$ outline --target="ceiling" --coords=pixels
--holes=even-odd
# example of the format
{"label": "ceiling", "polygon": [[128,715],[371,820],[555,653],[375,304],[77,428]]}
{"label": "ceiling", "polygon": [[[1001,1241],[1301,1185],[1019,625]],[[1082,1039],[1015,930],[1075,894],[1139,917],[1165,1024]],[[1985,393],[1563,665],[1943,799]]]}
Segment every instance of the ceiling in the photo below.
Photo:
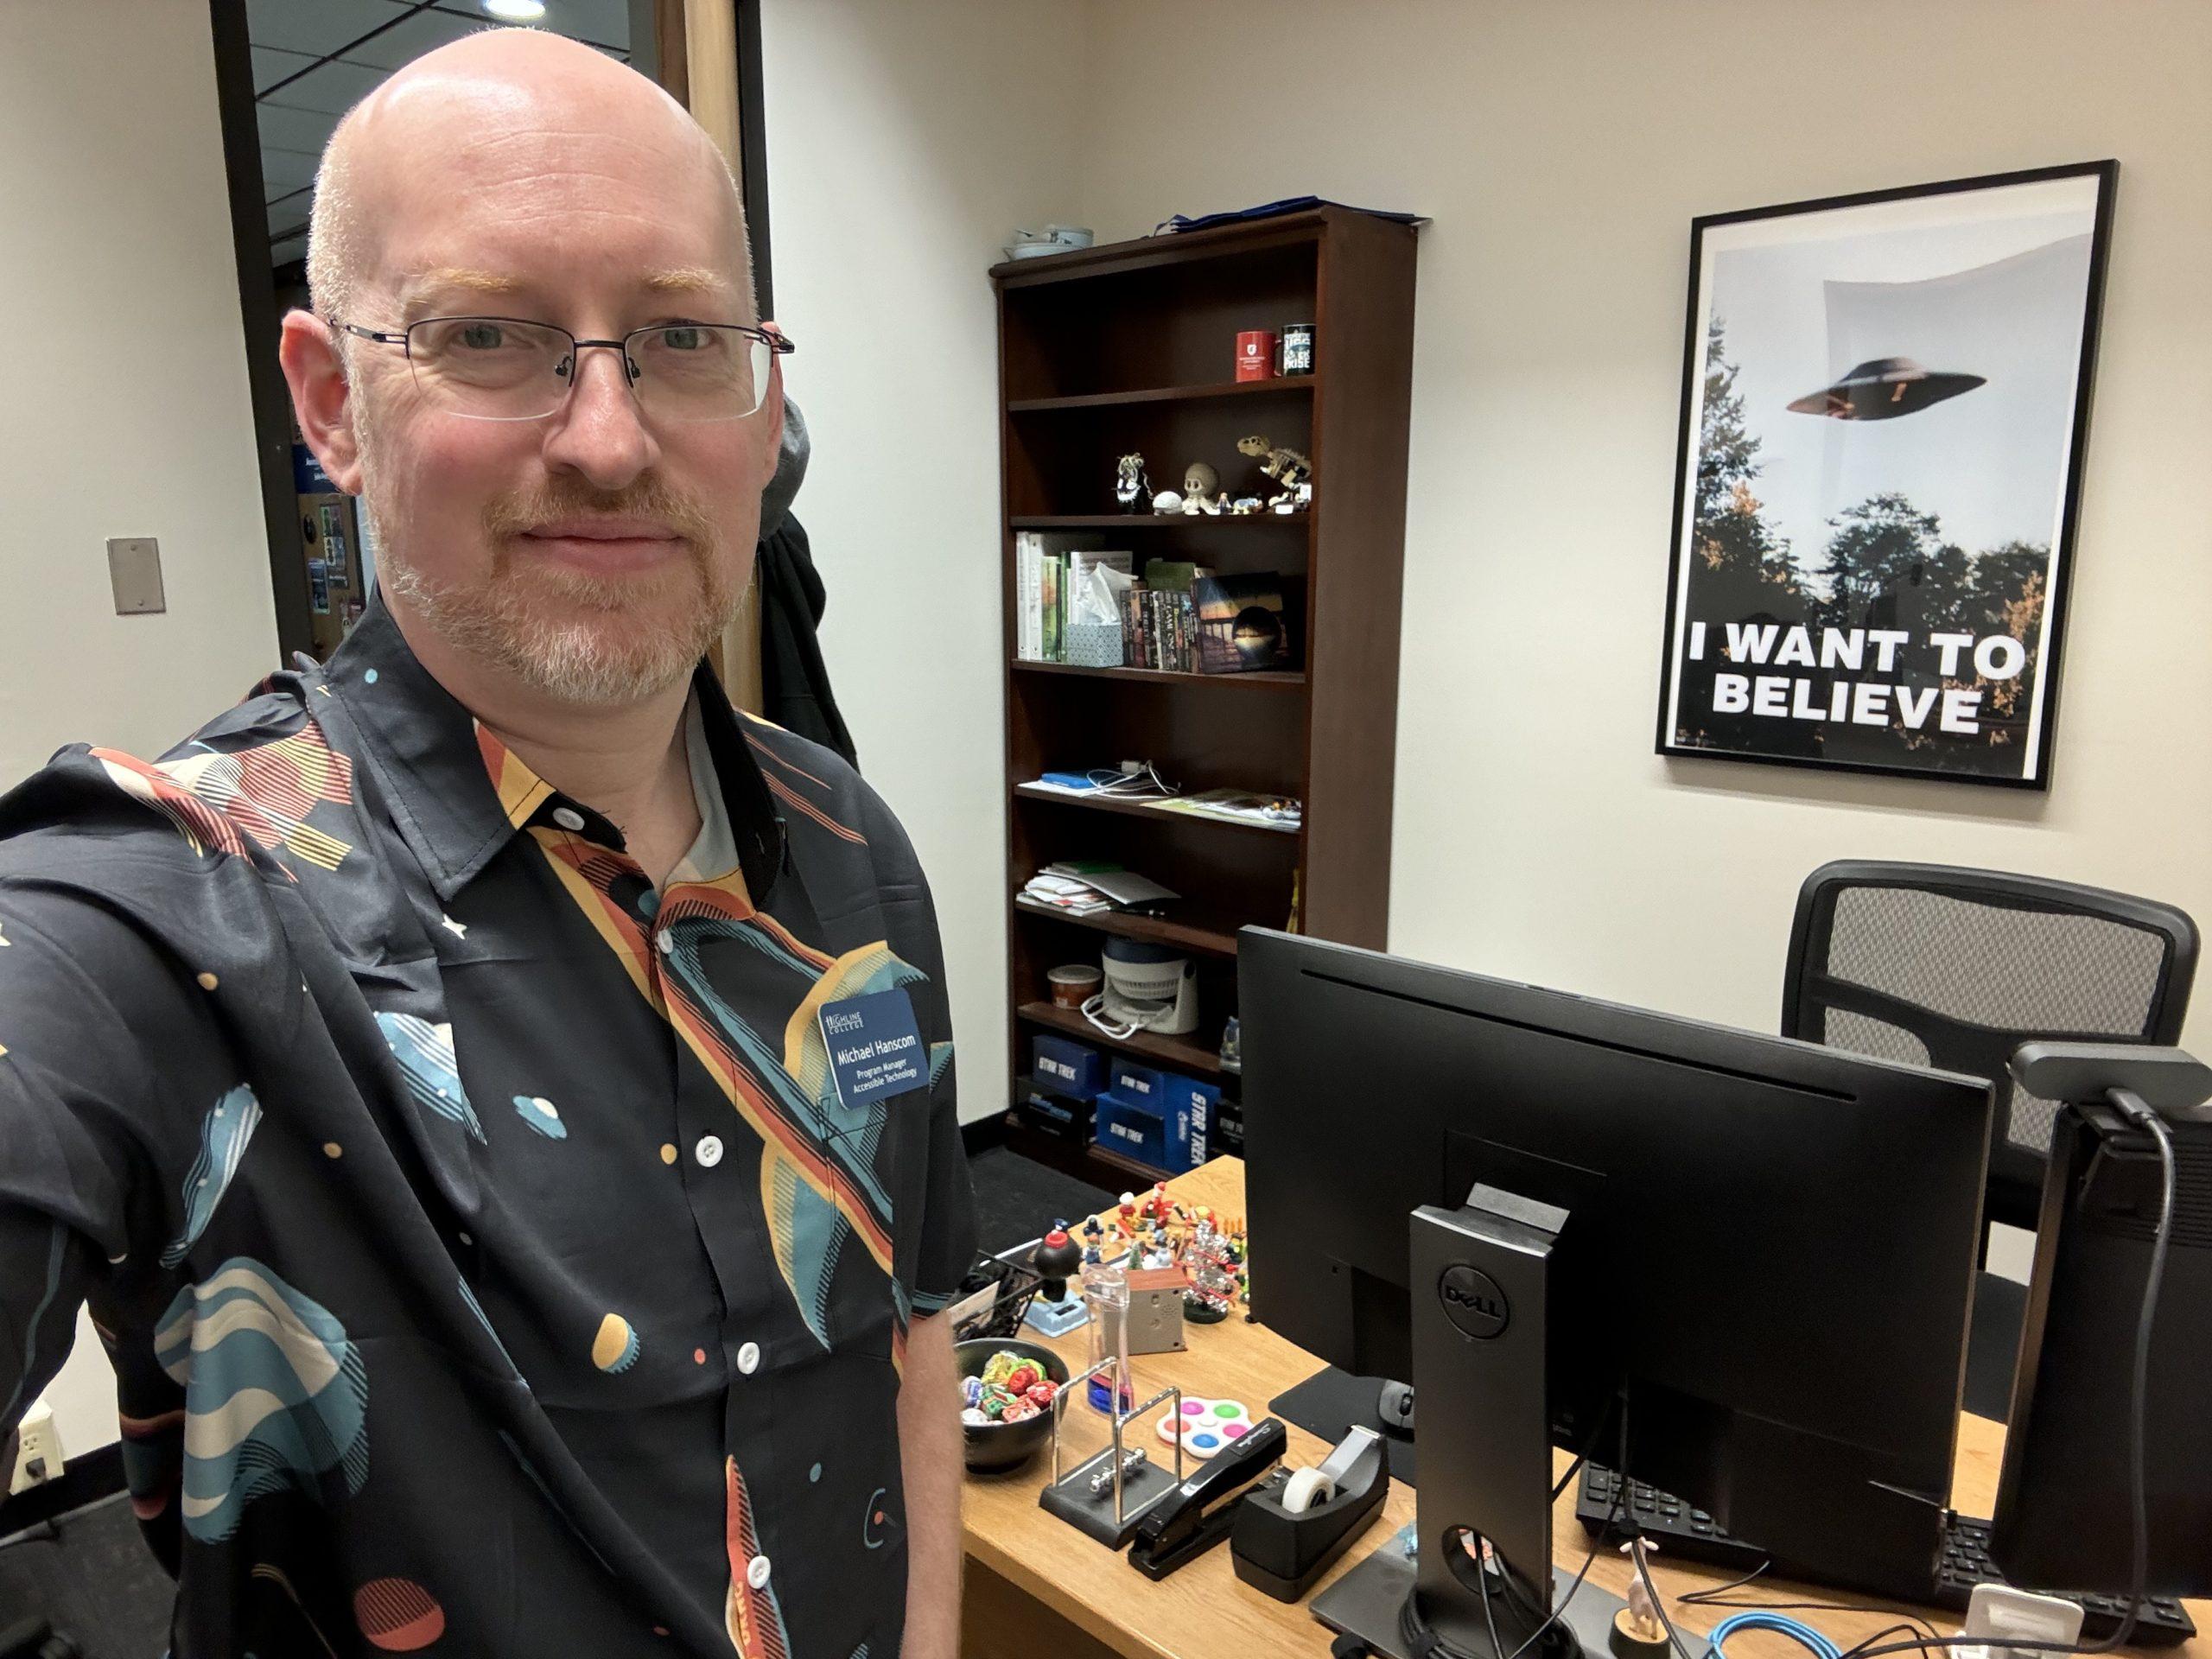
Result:
{"label": "ceiling", "polygon": [[[416,58],[460,36],[497,23],[474,0],[246,0],[272,265],[283,265],[303,257],[315,174],[324,146],[338,118],[394,71]],[[539,27],[590,43],[626,62],[630,58],[630,0],[547,0]]]}

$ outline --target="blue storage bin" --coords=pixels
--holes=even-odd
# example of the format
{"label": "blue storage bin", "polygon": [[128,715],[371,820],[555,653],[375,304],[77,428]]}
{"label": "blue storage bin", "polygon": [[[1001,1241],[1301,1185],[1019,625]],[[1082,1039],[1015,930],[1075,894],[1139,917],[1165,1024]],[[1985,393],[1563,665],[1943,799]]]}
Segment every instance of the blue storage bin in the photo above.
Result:
{"label": "blue storage bin", "polygon": [[1163,1077],[1167,1159],[1165,1166],[1177,1174],[1198,1166],[1206,1161],[1212,1149],[1212,1132],[1222,1096],[1219,1086],[1170,1072]]}
{"label": "blue storage bin", "polygon": [[1063,1038],[1039,1034],[1033,1039],[1033,1077],[1039,1084],[1057,1093],[1087,1101],[1096,1097],[1106,1085],[1104,1057],[1097,1051]]}
{"label": "blue storage bin", "polygon": [[1154,1109],[1161,1109],[1166,1100],[1167,1075],[1160,1071],[1125,1058],[1116,1058],[1112,1068],[1111,1090],[1124,1100],[1142,1103]]}
{"label": "blue storage bin", "polygon": [[1110,1090],[1096,1096],[1095,1140],[1098,1146],[1162,1171],[1167,1170],[1166,1125],[1162,1114],[1148,1106],[1123,1099]]}

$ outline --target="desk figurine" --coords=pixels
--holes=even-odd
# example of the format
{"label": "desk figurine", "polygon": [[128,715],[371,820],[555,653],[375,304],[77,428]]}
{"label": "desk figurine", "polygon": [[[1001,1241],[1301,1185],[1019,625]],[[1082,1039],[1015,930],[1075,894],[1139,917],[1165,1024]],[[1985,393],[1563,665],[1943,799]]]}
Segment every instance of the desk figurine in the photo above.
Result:
{"label": "desk figurine", "polygon": [[1269,510],[1282,512],[1302,511],[1310,506],[1313,469],[1310,461],[1300,452],[1273,445],[1268,438],[1256,435],[1240,439],[1236,447],[1241,454],[1260,460],[1262,474],[1282,487],[1266,504]]}
{"label": "desk figurine", "polygon": [[1180,512],[1186,516],[1196,516],[1208,512],[1219,512],[1218,505],[1211,505],[1220,489],[1218,474],[1214,467],[1202,461],[1193,461],[1186,468],[1183,482]]}
{"label": "desk figurine", "polygon": [[1146,511],[1153,493],[1141,453],[1132,452],[1121,456],[1117,464],[1116,499],[1126,513],[1137,514]]}

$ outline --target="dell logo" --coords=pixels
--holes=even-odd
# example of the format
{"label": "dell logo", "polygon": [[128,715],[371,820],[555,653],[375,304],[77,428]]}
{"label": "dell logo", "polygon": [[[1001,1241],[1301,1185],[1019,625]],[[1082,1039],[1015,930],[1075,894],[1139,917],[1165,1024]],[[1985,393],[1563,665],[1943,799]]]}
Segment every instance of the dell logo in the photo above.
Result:
{"label": "dell logo", "polygon": [[1510,1306],[1504,1293],[1494,1279],[1476,1268],[1462,1263],[1447,1267],[1440,1276],[1438,1292],[1442,1306],[1454,1325],[1469,1337],[1482,1340],[1494,1339],[1505,1331],[1510,1319]]}

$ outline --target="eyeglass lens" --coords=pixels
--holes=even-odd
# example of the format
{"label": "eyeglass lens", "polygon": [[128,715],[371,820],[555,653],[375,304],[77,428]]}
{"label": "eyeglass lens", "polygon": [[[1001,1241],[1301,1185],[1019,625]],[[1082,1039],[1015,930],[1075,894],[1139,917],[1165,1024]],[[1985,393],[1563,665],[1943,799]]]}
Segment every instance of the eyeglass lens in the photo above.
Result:
{"label": "eyeglass lens", "polygon": [[[426,397],[449,412],[482,419],[523,420],[550,415],[564,403],[581,361],[573,336],[551,326],[493,318],[447,318],[419,321],[408,330],[408,354],[415,380]],[[623,370],[645,412],[659,420],[684,423],[742,418],[758,410],[765,394],[772,354],[768,343],[734,327],[688,323],[663,325],[639,331],[626,338]]]}

